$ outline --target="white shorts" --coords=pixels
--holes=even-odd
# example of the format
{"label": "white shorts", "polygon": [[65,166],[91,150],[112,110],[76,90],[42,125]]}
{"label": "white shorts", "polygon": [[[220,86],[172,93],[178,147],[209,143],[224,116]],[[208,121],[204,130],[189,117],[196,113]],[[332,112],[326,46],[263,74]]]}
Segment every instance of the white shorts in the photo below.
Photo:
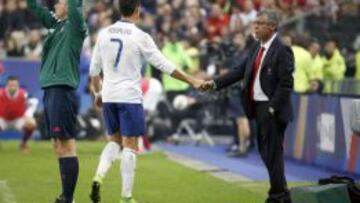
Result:
{"label": "white shorts", "polygon": [[24,127],[25,123],[25,117],[23,117],[10,121],[8,121],[2,118],[0,118],[0,130],[11,130],[22,131]]}

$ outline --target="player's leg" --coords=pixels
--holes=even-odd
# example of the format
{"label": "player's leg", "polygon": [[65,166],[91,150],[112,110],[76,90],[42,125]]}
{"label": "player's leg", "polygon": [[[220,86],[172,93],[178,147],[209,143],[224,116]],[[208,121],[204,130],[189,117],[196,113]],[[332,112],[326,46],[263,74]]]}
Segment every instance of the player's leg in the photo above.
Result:
{"label": "player's leg", "polygon": [[243,157],[247,155],[247,150],[249,143],[249,136],[250,132],[249,123],[244,110],[243,108],[242,101],[239,95],[237,95],[237,96],[231,99],[230,98],[229,105],[231,110],[231,114],[234,118],[236,128],[237,132],[236,131],[236,136],[238,136],[238,148],[235,152],[234,150],[233,156],[238,157]]}
{"label": "player's leg", "polygon": [[135,176],[136,162],[137,155],[136,155],[138,143],[138,136],[130,136],[128,137],[123,137],[123,149],[121,159],[121,166],[120,171],[121,169],[122,183],[122,203],[135,202],[132,198],[132,193],[134,181]]}
{"label": "player's leg", "polygon": [[118,133],[112,134],[114,135],[109,136],[109,141],[104,148],[100,156],[100,158],[98,166],[94,180],[101,183],[102,181],[105,177],[108,171],[113,163],[119,155],[120,152],[121,154],[122,136]]}
{"label": "player's leg", "polygon": [[241,118],[237,118],[238,131],[239,139],[239,149],[240,153],[246,154],[247,152],[248,147],[249,143],[250,129],[248,119],[245,117],[239,117]]}
{"label": "player's leg", "polygon": [[54,146],[54,150],[58,158],[62,188],[62,192],[59,198],[54,202],[59,203],[72,203],[74,192],[77,182],[79,167],[78,158],[76,152],[76,146],[75,142],[76,132],[76,118],[77,106],[75,90],[71,88],[60,86],[62,87],[52,87],[45,90],[44,99],[44,107],[45,119],[47,135],[53,139]]}
{"label": "player's leg", "polygon": [[100,156],[100,158],[96,173],[94,178],[93,181],[91,189],[90,198],[91,199],[93,203],[97,203],[101,201],[100,189],[104,179],[108,171],[116,159],[119,155],[121,151],[121,145],[122,141],[121,136],[119,133],[114,133],[116,134],[111,135],[107,144],[104,148]]}
{"label": "player's leg", "polygon": [[20,150],[24,153],[28,153],[29,151],[27,144],[28,141],[31,137],[36,127],[36,122],[34,118],[30,117],[24,117],[19,119],[18,118],[15,122],[15,125],[17,130],[22,131],[23,135],[20,145]]}
{"label": "player's leg", "polygon": [[[4,130],[5,130],[6,122],[3,118],[0,118],[0,132]],[[0,138],[0,151],[2,149],[1,140]]]}
{"label": "player's leg", "polygon": [[103,111],[105,124],[107,131],[111,136],[109,141],[102,151],[97,169],[92,185],[91,189],[90,198],[93,203],[97,203],[101,201],[100,193],[100,189],[102,182],[111,166],[114,161],[119,154],[121,150],[121,146],[122,142],[121,136],[119,132],[120,126],[118,115],[118,111],[117,104],[111,103],[103,103]]}
{"label": "player's leg", "polygon": [[15,123],[14,121],[7,121],[6,119],[0,118],[0,132],[4,130],[12,130],[16,128]]}
{"label": "player's leg", "polygon": [[138,137],[144,134],[145,128],[144,110],[143,109],[142,104],[125,104],[120,106],[120,119],[121,133],[123,136],[123,147],[121,159],[121,170],[120,168],[122,179],[122,198],[121,203],[133,203],[137,202],[132,198],[132,193],[135,175],[137,153],[138,147]]}
{"label": "player's leg", "polygon": [[0,132],[6,129],[6,123],[5,119],[1,118],[0,119]]}
{"label": "player's leg", "polygon": [[240,152],[239,147],[240,149],[240,128],[238,120],[239,115],[241,114],[240,99],[238,95],[236,93],[236,97],[235,95],[228,100],[228,110],[230,114],[231,119],[233,124],[233,142],[231,146],[229,147],[228,152],[229,150],[228,156],[233,157],[239,157]]}
{"label": "player's leg", "polygon": [[55,138],[53,142],[54,142],[55,151],[59,161],[59,167],[61,175],[62,187],[62,193],[57,202],[62,203],[71,203],[73,199],[73,196],[75,189],[77,181],[79,168],[78,160],[76,152],[76,144],[75,139],[61,139]]}
{"label": "player's leg", "polygon": [[54,149],[57,157],[60,158],[65,158],[77,156],[76,149],[76,143],[75,139],[63,139],[55,138],[54,140],[53,138]]}

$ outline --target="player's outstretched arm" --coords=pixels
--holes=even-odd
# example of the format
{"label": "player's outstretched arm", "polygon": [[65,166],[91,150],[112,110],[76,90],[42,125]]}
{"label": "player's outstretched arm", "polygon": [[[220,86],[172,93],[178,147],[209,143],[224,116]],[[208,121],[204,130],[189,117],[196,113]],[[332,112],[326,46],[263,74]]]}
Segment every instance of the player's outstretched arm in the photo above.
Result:
{"label": "player's outstretched arm", "polygon": [[187,83],[189,84],[196,89],[198,89],[199,90],[201,86],[204,82],[204,80],[198,79],[187,74],[179,70],[175,69],[171,74],[172,77]]}
{"label": "player's outstretched arm", "polygon": [[181,71],[176,69],[175,65],[168,60],[166,58],[160,51],[153,40],[150,35],[146,34],[144,38],[142,40],[142,46],[140,46],[141,51],[147,62],[148,62],[156,68],[163,72],[171,75],[172,77],[185,82],[197,89],[199,89],[201,85],[203,82],[203,80],[197,79]]}
{"label": "player's outstretched arm", "polygon": [[49,9],[40,5],[35,1],[37,0],[27,0],[27,3],[29,8],[34,14],[37,18],[39,20],[40,20],[43,25],[48,29],[52,27],[56,24],[57,20],[55,15],[56,14],[52,12],[51,13]]}

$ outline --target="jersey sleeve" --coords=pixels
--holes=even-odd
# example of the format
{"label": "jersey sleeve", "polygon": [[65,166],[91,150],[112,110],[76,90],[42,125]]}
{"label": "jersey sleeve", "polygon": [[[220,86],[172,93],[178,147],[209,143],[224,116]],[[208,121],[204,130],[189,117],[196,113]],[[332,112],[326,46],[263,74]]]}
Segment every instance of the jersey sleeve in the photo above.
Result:
{"label": "jersey sleeve", "polygon": [[176,69],[176,66],[167,59],[165,57],[160,51],[154,41],[149,34],[145,34],[145,37],[143,37],[142,44],[140,44],[140,48],[143,56],[144,56],[145,60],[153,66],[163,72],[170,74]]}
{"label": "jersey sleeve", "polygon": [[84,21],[82,14],[82,0],[68,0],[68,19],[74,30],[77,30],[81,32],[85,31],[86,29]]}
{"label": "jersey sleeve", "polygon": [[40,5],[35,1],[37,0],[27,0],[27,3],[29,8],[34,14],[37,18],[37,19],[41,21],[44,26],[49,29],[55,25],[57,21],[57,19],[55,15],[56,14],[52,12],[51,13],[49,9]]}
{"label": "jersey sleeve", "polygon": [[102,62],[101,57],[100,44],[101,34],[99,34],[98,37],[97,41],[94,47],[91,60],[90,67],[90,76],[98,76],[100,73],[102,69]]}

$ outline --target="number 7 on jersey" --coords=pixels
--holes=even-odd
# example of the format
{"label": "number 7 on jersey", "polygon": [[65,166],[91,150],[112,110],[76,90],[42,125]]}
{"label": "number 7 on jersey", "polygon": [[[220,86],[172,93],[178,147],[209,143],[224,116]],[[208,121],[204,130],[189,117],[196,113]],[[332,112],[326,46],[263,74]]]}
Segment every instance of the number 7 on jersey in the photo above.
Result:
{"label": "number 7 on jersey", "polygon": [[114,67],[114,68],[116,71],[119,64],[122,51],[123,47],[123,43],[121,39],[115,38],[111,38],[110,41],[116,43],[120,44],[119,45],[118,52],[117,51]]}

